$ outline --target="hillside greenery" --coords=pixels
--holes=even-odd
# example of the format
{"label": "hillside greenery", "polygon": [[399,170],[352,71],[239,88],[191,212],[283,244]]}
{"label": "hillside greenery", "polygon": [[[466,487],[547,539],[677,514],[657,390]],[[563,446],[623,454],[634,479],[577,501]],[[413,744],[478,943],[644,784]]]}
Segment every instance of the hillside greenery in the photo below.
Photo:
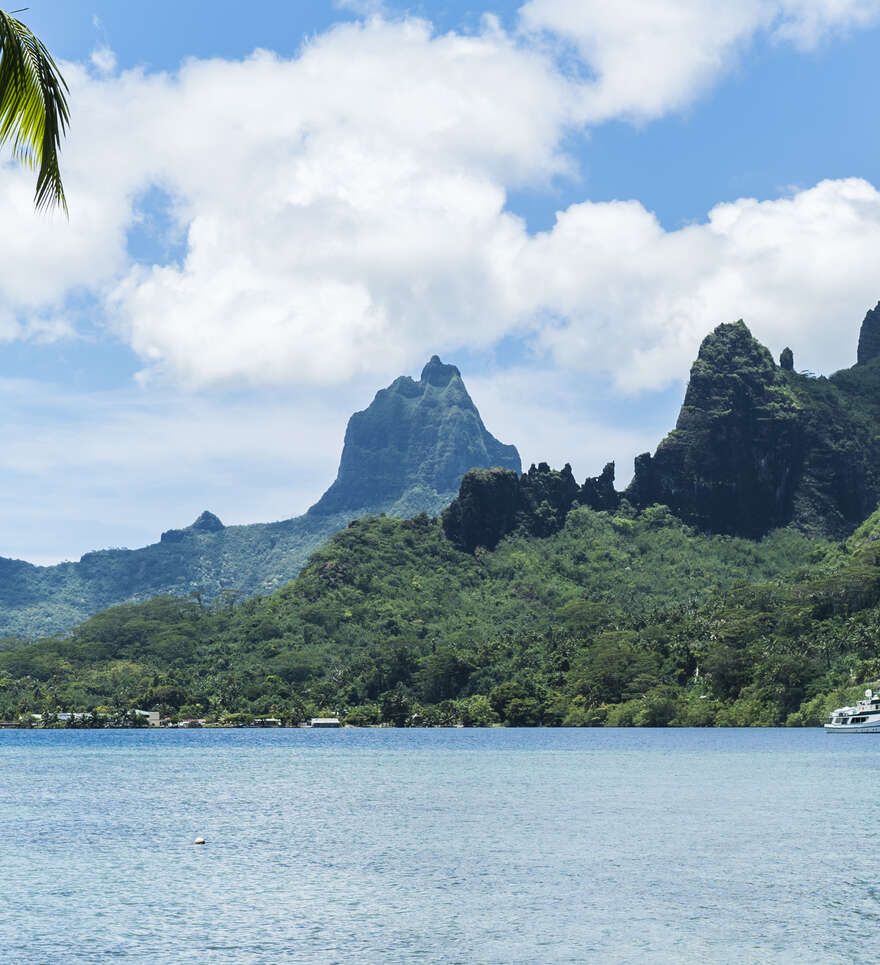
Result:
{"label": "hillside greenery", "polygon": [[9,639],[0,650],[0,717],[68,711],[159,709],[163,715],[241,724],[259,716],[277,716],[290,722],[333,713],[355,724],[732,725],[817,724],[829,707],[852,698],[852,688],[880,675],[880,540],[880,517],[870,519],[845,545],[813,540],[789,529],[776,530],[760,541],[698,533],[659,506],[637,513],[624,502],[615,512],[572,508],[560,530],[544,538],[514,532],[491,551],[460,552],[445,536],[440,521],[424,515],[407,520],[374,517],[354,522],[317,551],[296,580],[272,594],[238,603],[231,596],[214,600],[162,598],[107,609],[65,636],[31,642]]}
{"label": "hillside greenery", "polygon": [[[66,710],[121,717],[131,707],[232,722],[268,715],[293,721],[330,712],[357,723],[658,724],[811,724],[853,688],[878,675],[880,515],[868,516],[880,499],[880,305],[863,322],[856,365],[826,379],[795,371],[791,348],[776,362],[742,322],[719,325],[701,344],[676,427],[651,454],[637,456],[633,481],[623,494],[614,489],[614,463],[579,485],[568,466],[556,471],[543,462],[521,474],[518,452],[488,434],[456,368],[432,357],[418,382],[402,376],[350,420],[337,481],[306,515],[279,523],[228,528],[207,511],[190,527],[166,531],[154,547],[88,553],[79,563],[43,568],[0,558],[0,688],[0,717]],[[93,612],[123,600],[62,636],[27,640],[71,626]]]}

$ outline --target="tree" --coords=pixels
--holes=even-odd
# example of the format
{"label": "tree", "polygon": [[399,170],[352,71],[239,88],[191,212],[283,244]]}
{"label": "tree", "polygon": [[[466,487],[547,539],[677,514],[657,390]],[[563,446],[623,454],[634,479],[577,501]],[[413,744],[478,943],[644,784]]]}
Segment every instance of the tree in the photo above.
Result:
{"label": "tree", "polygon": [[22,23],[10,14],[0,10],[0,147],[9,141],[14,159],[38,171],[34,202],[38,210],[59,204],[67,214],[67,206],[60,173],[58,152],[69,121],[69,111],[65,95],[68,87],[45,45]]}
{"label": "tree", "polygon": [[382,720],[396,727],[403,727],[408,724],[413,711],[412,701],[400,684],[395,689],[380,696],[380,711]]}

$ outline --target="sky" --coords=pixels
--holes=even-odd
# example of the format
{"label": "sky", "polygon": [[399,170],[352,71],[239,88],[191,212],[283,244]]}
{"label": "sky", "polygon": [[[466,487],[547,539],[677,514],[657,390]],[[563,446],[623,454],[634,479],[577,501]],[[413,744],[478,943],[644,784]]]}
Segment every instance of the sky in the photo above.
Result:
{"label": "sky", "polygon": [[742,318],[775,355],[790,345],[797,369],[826,374],[854,363],[860,321],[880,297],[880,137],[875,96],[880,0],[527,0],[523,2],[290,2],[34,0],[20,17],[52,51],[70,87],[71,124],[61,158],[70,216],[33,212],[34,174],[0,155],[0,555],[49,564],[105,546],[143,546],[209,508],[228,524],[284,519],[305,511],[335,477],[347,419],[401,373],[416,376],[432,353],[458,365],[488,429],[530,462],[570,463],[581,480],[615,459],[619,487],[629,481],[634,455],[653,449],[675,420],[698,344],[718,324]]}

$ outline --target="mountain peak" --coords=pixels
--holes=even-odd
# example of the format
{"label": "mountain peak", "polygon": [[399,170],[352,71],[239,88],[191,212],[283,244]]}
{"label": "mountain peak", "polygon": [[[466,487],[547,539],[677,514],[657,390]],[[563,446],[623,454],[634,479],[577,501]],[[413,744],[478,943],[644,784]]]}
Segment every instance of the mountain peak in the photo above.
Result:
{"label": "mountain peak", "polygon": [[702,342],[696,359],[691,368],[690,378],[677,428],[687,428],[695,411],[726,411],[739,404],[744,397],[756,402],[763,400],[768,392],[773,393],[777,380],[776,365],[768,349],[753,336],[742,319],[735,322],[718,325]]}
{"label": "mountain peak", "polygon": [[756,537],[791,520],[793,496],[803,458],[803,444],[798,401],[767,348],[756,340],[742,320],[718,326],[701,342],[674,432],[661,442],[653,456],[647,453],[636,458],[634,478],[626,497],[640,508],[659,502],[666,505],[687,522],[720,532]]}
{"label": "mountain peak", "polygon": [[437,513],[455,497],[464,474],[472,468],[500,467],[521,472],[521,463],[516,447],[502,444],[487,431],[457,369],[434,355],[425,366],[418,382],[407,376],[398,377],[390,386],[379,391],[368,409],[354,413],[348,423],[337,479],[308,513],[324,516],[343,512],[357,515],[385,512],[395,515],[410,515],[423,511]]}
{"label": "mountain peak", "polygon": [[420,381],[437,387],[443,387],[449,383],[454,377],[461,377],[460,371],[455,365],[449,364],[444,364],[436,354],[431,356],[430,360],[424,367],[421,374]]}
{"label": "mountain peak", "polygon": [[880,495],[880,444],[874,427],[879,417],[880,366],[864,364],[880,355],[880,305],[868,312],[862,325],[857,365],[820,380],[794,372],[793,352],[786,347],[777,368],[769,351],[754,338],[742,322],[719,326],[704,339],[694,364],[676,428],[661,442],[653,456],[647,453],[637,456],[634,479],[625,495],[638,508],[662,502],[685,521],[713,531],[759,538],[771,529],[791,523],[809,533],[836,539],[846,535],[876,506]]}
{"label": "mountain peak", "polygon": [[204,532],[215,532],[225,529],[224,525],[216,515],[205,509],[199,516],[192,525],[192,529]]}

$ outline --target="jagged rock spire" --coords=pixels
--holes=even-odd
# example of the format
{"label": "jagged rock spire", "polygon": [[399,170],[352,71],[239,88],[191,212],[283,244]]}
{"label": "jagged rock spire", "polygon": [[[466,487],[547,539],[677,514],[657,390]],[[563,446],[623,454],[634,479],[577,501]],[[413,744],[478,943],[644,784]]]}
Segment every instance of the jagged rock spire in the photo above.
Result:
{"label": "jagged rock spire", "polygon": [[719,532],[756,537],[791,520],[794,488],[800,474],[803,456],[798,404],[768,350],[754,338],[742,320],[720,325],[704,339],[691,370],[690,379],[675,431],[659,445],[654,456],[646,453],[636,459],[634,479],[627,491],[628,500],[641,508],[657,503],[665,504],[687,522]]}
{"label": "jagged rock spire", "polygon": [[432,385],[436,387],[442,387],[446,385],[455,377],[461,378],[460,370],[454,365],[450,364],[444,364],[435,353],[430,359],[423,369],[421,375],[420,382]]}

